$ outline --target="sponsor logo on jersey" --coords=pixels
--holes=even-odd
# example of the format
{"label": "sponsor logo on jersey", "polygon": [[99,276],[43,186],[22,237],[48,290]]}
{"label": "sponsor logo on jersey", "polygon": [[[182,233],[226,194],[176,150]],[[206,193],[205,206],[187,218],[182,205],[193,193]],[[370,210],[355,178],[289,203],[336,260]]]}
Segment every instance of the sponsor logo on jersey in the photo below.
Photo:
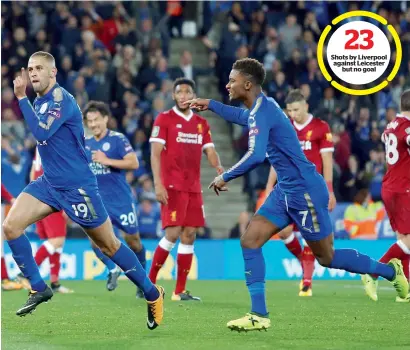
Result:
{"label": "sponsor logo on jersey", "polygon": [[109,174],[111,173],[111,169],[107,166],[96,162],[92,162],[89,164],[90,168],[94,174],[95,175],[104,175]]}
{"label": "sponsor logo on jersey", "polygon": [[312,145],[311,141],[300,141],[300,143],[302,150],[310,150],[312,149]]}
{"label": "sponsor logo on jersey", "polygon": [[178,137],[177,135],[176,141],[179,143],[200,144],[202,144],[203,140],[203,136],[201,134],[187,133],[182,132],[178,132]]}
{"label": "sponsor logo on jersey", "polygon": [[46,112],[48,105],[48,103],[46,102],[42,104],[40,109],[39,112],[40,114],[44,114]]}
{"label": "sponsor logo on jersey", "polygon": [[393,122],[388,123],[386,129],[396,129],[399,124],[397,121],[393,121]]}
{"label": "sponsor logo on jersey", "polygon": [[158,126],[154,126],[152,132],[151,136],[153,137],[157,137],[159,135],[160,127]]}
{"label": "sponsor logo on jersey", "polygon": [[309,130],[306,135],[306,140],[310,140],[311,136],[312,136],[312,132],[314,131],[310,130]]}
{"label": "sponsor logo on jersey", "polygon": [[182,128],[182,125],[181,124],[177,124],[176,127],[178,128]]}
{"label": "sponsor logo on jersey", "polygon": [[202,124],[198,124],[197,127],[197,132],[201,134],[202,134],[203,130]]}
{"label": "sponsor logo on jersey", "polygon": [[102,147],[103,152],[104,151],[108,151],[110,148],[111,147],[109,142],[105,142]]}

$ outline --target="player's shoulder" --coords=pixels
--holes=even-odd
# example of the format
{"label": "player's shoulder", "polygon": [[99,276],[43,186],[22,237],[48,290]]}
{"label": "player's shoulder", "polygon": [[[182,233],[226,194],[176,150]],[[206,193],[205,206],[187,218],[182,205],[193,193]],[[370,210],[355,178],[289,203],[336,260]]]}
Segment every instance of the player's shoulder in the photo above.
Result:
{"label": "player's shoulder", "polygon": [[120,140],[124,141],[128,141],[127,135],[126,137],[123,133],[113,130],[109,130],[108,133],[108,137],[113,141]]}
{"label": "player's shoulder", "polygon": [[328,123],[325,121],[317,117],[313,116],[311,123],[312,126],[319,129],[319,128],[323,130],[324,129],[328,129],[330,128]]}

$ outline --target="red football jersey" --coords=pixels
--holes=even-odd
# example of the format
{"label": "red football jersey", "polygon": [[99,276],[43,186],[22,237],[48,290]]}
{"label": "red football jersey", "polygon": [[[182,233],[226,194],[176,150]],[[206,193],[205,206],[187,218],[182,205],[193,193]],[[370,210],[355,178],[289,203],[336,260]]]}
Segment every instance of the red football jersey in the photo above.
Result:
{"label": "red football jersey", "polygon": [[42,165],[41,158],[37,148],[36,149],[35,156],[33,160],[34,172],[34,180],[35,180],[43,174],[43,170]]}
{"label": "red football jersey", "polygon": [[214,147],[208,122],[200,116],[191,112],[190,116],[186,116],[175,107],[170,110],[159,114],[154,123],[150,140],[150,142],[158,142],[164,144],[165,148],[161,154],[161,177],[164,187],[186,192],[201,192],[200,173],[200,167],[203,150],[209,147]]}
{"label": "red football jersey", "polygon": [[323,167],[321,153],[326,152],[334,152],[334,147],[332,139],[332,134],[329,125],[324,121],[323,121],[310,115],[308,119],[304,124],[299,124],[293,121],[293,125],[295,129],[303,151],[309,161],[315,164],[317,171],[322,175]]}
{"label": "red football jersey", "polygon": [[395,119],[387,125],[385,130],[381,137],[385,145],[387,167],[387,171],[383,179],[383,189],[395,192],[407,193],[410,192],[410,118],[403,115],[397,115]]}

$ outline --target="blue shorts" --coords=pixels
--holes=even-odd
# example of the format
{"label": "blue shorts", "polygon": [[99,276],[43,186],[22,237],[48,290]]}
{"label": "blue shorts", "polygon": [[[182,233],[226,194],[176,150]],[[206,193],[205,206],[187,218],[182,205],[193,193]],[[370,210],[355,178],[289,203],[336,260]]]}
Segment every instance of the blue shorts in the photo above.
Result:
{"label": "blue shorts", "polygon": [[48,205],[56,209],[57,211],[64,210],[70,219],[85,228],[95,228],[101,225],[107,220],[108,216],[107,212],[103,204],[97,185],[88,185],[78,189],[63,190],[55,189],[45,180],[43,175],[36,180],[30,183],[23,191],[29,194]]}
{"label": "blue shorts", "polygon": [[106,205],[106,209],[114,227],[128,234],[135,234],[139,232],[138,224],[137,219],[135,204],[131,202],[125,205],[124,204],[120,207],[116,207],[108,205]]}
{"label": "blue shorts", "polygon": [[298,193],[286,194],[277,186],[276,186],[256,214],[263,216],[281,229],[285,227],[294,222],[299,229],[303,238],[307,241],[317,241],[326,237],[332,233],[332,226],[328,208],[329,194],[324,181],[305,192]]}

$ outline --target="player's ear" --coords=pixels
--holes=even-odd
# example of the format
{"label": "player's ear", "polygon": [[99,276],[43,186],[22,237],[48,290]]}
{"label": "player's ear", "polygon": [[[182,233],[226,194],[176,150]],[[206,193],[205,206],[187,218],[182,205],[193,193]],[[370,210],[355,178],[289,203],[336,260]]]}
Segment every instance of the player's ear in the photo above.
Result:
{"label": "player's ear", "polygon": [[245,90],[249,91],[250,89],[251,91],[252,86],[252,82],[248,81],[246,81],[245,84]]}
{"label": "player's ear", "polygon": [[50,78],[52,78],[56,77],[57,73],[57,68],[53,68],[51,69]]}

